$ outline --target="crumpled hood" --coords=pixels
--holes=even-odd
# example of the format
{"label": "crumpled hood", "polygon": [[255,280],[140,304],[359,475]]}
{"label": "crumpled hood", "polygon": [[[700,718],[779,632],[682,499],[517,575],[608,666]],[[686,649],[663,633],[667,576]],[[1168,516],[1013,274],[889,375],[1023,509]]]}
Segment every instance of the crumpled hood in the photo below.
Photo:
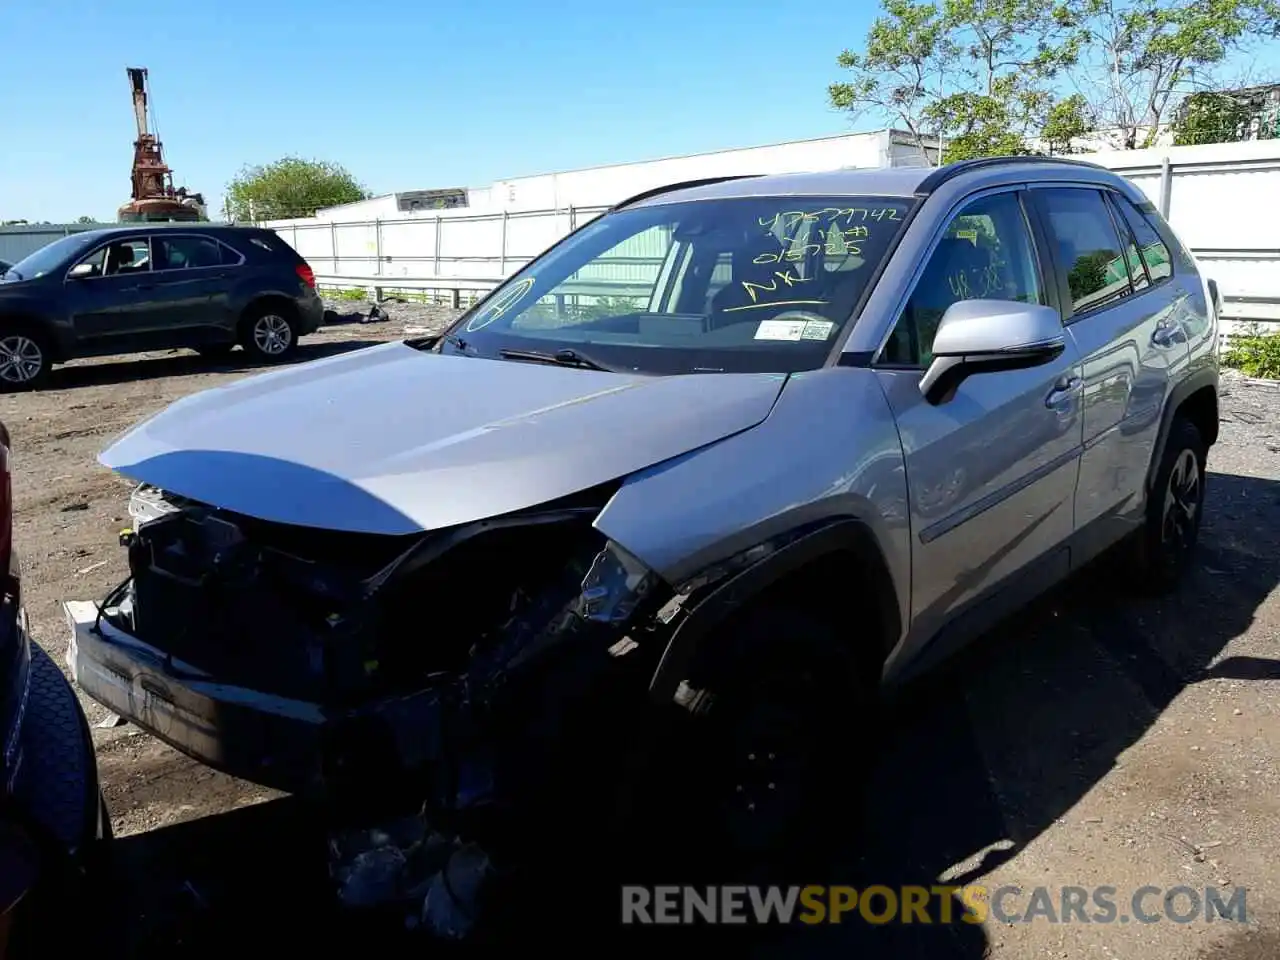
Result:
{"label": "crumpled hood", "polygon": [[650,377],[528,363],[426,353],[396,342],[263,374],[183,398],[126,433],[99,455],[100,462],[126,476],[205,503],[265,520],[338,530],[400,534],[440,528],[537,505],[640,470],[758,424],[768,415],[786,378],[776,374],[716,374]]}

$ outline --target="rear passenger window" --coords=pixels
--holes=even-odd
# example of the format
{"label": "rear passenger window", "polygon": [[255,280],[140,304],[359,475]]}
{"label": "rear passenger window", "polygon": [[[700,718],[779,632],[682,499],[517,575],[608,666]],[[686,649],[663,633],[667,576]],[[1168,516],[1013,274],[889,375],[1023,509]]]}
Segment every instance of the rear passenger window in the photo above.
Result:
{"label": "rear passenger window", "polygon": [[1131,294],[1130,271],[1116,226],[1100,191],[1080,188],[1057,188],[1037,192],[1044,205],[1051,241],[1056,245],[1061,266],[1066,271],[1073,312],[1081,313],[1104,306]]}
{"label": "rear passenger window", "polygon": [[180,237],[157,237],[153,238],[157,261],[155,269],[162,270],[193,269],[220,266],[223,261],[223,254],[219,244],[211,238],[190,236]]}
{"label": "rear passenger window", "polygon": [[926,366],[932,361],[932,343],[943,314],[953,303],[968,299],[985,299],[1044,304],[1034,247],[1018,195],[1010,191],[971,201],[952,219],[926,265],[907,304],[882,352],[881,361],[892,365]]}
{"label": "rear passenger window", "polygon": [[1115,196],[1116,204],[1136,238],[1143,260],[1154,283],[1171,276],[1170,252],[1155,229],[1143,213],[1136,208],[1127,198]]}
{"label": "rear passenger window", "polygon": [[1118,198],[1111,194],[1109,204],[1124,247],[1126,264],[1128,269],[1131,285],[1134,291],[1139,291],[1149,286],[1150,280],[1130,227],[1119,212],[1115,202]]}

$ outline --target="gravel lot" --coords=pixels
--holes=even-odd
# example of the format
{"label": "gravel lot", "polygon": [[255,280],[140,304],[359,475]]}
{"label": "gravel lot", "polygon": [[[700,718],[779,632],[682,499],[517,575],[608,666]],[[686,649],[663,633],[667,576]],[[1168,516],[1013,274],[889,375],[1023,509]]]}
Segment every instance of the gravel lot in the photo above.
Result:
{"label": "gravel lot", "polygon": [[[801,941],[778,944],[785,955],[918,957],[1007,958],[1067,957],[1254,960],[1280,957],[1280,555],[1280,388],[1227,378],[1221,441],[1211,455],[1208,511],[1200,565],[1181,595],[1162,601],[1135,600],[1116,588],[1117,572],[1102,564],[965,654],[953,668],[907,697],[889,734],[859,732],[892,748],[876,769],[870,846],[851,853],[841,883],[934,883],[945,870],[951,882],[1119,888],[1118,903],[1139,886],[1246,886],[1251,924],[1003,924],[877,927],[832,926],[805,930]],[[202,954],[263,936],[332,947],[315,908],[321,849],[293,801],[199,767],[129,725],[94,727],[101,773],[117,836],[122,881],[101,894],[115,904],[135,957]],[[125,575],[125,553],[116,543],[131,485],[96,464],[96,454],[120,431],[179,397],[250,374],[237,355],[219,364],[181,352],[80,362],[58,370],[44,392],[0,397],[0,415],[16,442],[17,538],[35,637],[61,664],[66,639],[59,601],[99,598]],[[450,311],[425,305],[390,304],[386,322],[334,324],[304,342],[298,359],[311,359],[441,326]],[[348,322],[368,313],[367,303],[334,304]],[[102,708],[85,703],[92,724],[104,719]]]}

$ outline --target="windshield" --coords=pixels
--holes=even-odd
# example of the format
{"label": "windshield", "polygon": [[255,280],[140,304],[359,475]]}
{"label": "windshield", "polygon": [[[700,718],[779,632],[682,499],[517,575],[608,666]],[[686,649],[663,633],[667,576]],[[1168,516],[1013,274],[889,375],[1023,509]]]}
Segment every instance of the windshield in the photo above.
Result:
{"label": "windshield", "polygon": [[655,373],[730,372],[792,372],[821,366],[905,219],[911,200],[879,197],[726,198],[635,207],[602,216],[520,271],[452,327],[440,350],[499,357],[503,351],[533,351],[552,356],[567,349],[611,369]]}
{"label": "windshield", "polygon": [[87,233],[77,233],[56,240],[39,249],[11,267],[5,276],[10,279],[30,280],[39,277],[56,269],[69,258],[80,251],[88,248],[97,238],[95,234]]}

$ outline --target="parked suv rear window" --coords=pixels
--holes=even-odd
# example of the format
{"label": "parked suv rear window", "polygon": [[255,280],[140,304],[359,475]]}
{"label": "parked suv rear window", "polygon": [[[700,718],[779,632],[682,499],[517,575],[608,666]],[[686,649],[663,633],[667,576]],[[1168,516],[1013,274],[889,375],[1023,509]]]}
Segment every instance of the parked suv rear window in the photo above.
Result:
{"label": "parked suv rear window", "polygon": [[1061,265],[1066,272],[1074,312],[1080,313],[1100,307],[1131,294],[1130,275],[1121,240],[1101,192],[1082,188],[1056,188],[1036,192],[1043,202],[1052,241],[1056,244]]}
{"label": "parked suv rear window", "polygon": [[482,354],[495,355],[504,348],[550,352],[572,347],[619,368],[659,373],[762,371],[786,372],[820,367],[906,218],[911,200],[885,197],[758,197],[670,203],[630,208],[603,216],[516,274],[450,331]]}
{"label": "parked suv rear window", "polygon": [[218,266],[225,262],[234,263],[239,258],[210,237],[190,236],[159,236],[153,238],[152,244],[155,255],[155,270],[194,269]]}

